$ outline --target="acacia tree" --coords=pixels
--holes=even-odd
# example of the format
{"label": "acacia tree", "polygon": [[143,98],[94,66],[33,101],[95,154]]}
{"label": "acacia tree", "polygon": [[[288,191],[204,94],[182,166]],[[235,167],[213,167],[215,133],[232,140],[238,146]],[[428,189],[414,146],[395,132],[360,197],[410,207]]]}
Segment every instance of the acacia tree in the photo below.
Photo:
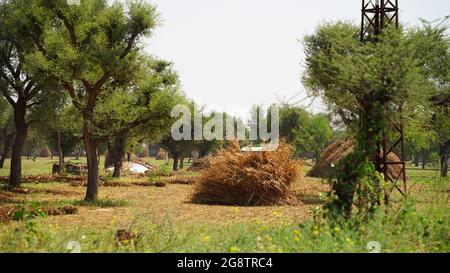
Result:
{"label": "acacia tree", "polygon": [[327,117],[323,114],[318,114],[312,116],[305,125],[301,129],[297,135],[295,142],[296,146],[299,150],[299,151],[304,153],[311,152],[313,155],[316,162],[319,160],[321,154],[329,143],[332,138],[333,134],[333,130]]}
{"label": "acacia tree", "polygon": [[177,103],[182,101],[182,95],[179,91],[179,81],[177,73],[173,71],[172,64],[169,62],[155,59],[150,57],[142,56],[140,64],[141,66],[132,84],[126,88],[120,87],[108,89],[100,96],[97,109],[94,120],[98,132],[99,138],[108,141],[108,151],[114,165],[114,171],[113,176],[117,178],[121,175],[120,171],[122,166],[127,146],[134,140],[140,140],[148,138],[153,139],[158,139],[170,129],[171,124],[171,120],[170,114],[172,109]]}
{"label": "acacia tree", "polygon": [[416,40],[418,54],[420,57],[421,73],[433,82],[435,89],[433,96],[423,101],[422,108],[426,109],[432,113],[431,118],[427,120],[427,125],[432,124],[439,147],[439,152],[441,167],[441,176],[444,177],[448,176],[448,162],[450,150],[450,56],[450,39],[448,29],[448,21],[448,17],[436,23],[423,21],[423,27],[414,31],[411,36]]}
{"label": "acacia tree", "polygon": [[64,0],[17,0],[18,6],[14,15],[18,20],[18,24],[34,42],[37,50],[27,55],[28,62],[35,71],[41,71],[59,83],[69,94],[73,103],[83,118],[83,139],[87,157],[88,169],[88,184],[86,196],[87,201],[96,200],[98,193],[98,160],[97,149],[103,140],[96,137],[95,121],[94,121],[97,102],[104,92],[115,83],[127,84],[127,79],[135,73],[135,64],[140,51],[139,42],[141,38],[150,36],[151,32],[158,22],[155,7],[142,1],[127,1],[126,7],[122,2],[116,1],[111,4],[105,0],[97,0],[81,1],[81,5],[70,5]]}
{"label": "acacia tree", "polygon": [[16,25],[17,18],[15,13],[17,7],[14,1],[2,1],[0,4],[0,59],[0,91],[2,95],[12,107],[15,129],[15,135],[12,147],[9,187],[19,187],[21,183],[22,164],[21,159],[30,124],[34,122],[40,115],[32,115],[38,111],[46,111],[45,107],[40,107],[45,101],[49,101],[54,99],[53,95],[49,95],[51,90],[51,86],[56,84],[47,78],[32,71],[26,64],[26,56],[35,49],[35,45],[28,37],[23,35],[23,30],[20,25]]}
{"label": "acacia tree", "polygon": [[58,173],[60,174],[64,172],[65,156],[74,151],[81,143],[81,125],[77,118],[76,111],[65,95],[64,98],[59,105],[55,105],[47,114],[43,119],[52,119],[52,124],[44,123],[38,124],[38,129],[40,133],[47,141],[49,145],[58,155]]}
{"label": "acacia tree", "polygon": [[3,169],[5,161],[9,154],[11,150],[12,143],[14,139],[15,134],[13,117],[10,106],[3,96],[0,96],[0,145],[2,145],[2,151],[0,157],[0,169]]}
{"label": "acacia tree", "polygon": [[287,106],[288,105],[280,107],[280,138],[284,139],[287,143],[292,144],[296,141],[297,137],[303,137],[298,135],[306,125],[310,122],[311,116],[307,111],[299,107]]}
{"label": "acacia tree", "polygon": [[314,35],[305,36],[305,48],[307,69],[304,78],[304,83],[312,94],[323,98],[332,111],[357,128],[356,137],[357,144],[354,152],[345,159],[340,167],[340,174],[337,181],[333,183],[333,193],[338,197],[329,203],[330,213],[351,217],[355,194],[360,198],[359,206],[360,212],[371,212],[379,205],[380,182],[373,163],[382,132],[387,128],[389,117],[398,117],[397,109],[402,106],[407,110],[412,109],[418,105],[418,97],[424,99],[435,91],[435,87],[432,81],[422,73],[422,68],[417,50],[416,40],[407,32],[402,30],[387,29],[376,44],[359,42],[358,27],[348,23],[339,23],[333,24],[326,24],[319,27]]}
{"label": "acacia tree", "polygon": [[448,177],[448,171],[449,165],[448,167],[450,148],[450,122],[449,118],[450,114],[450,94],[447,94],[447,102],[442,106],[438,103],[435,102],[436,111],[433,120],[434,125],[438,134],[439,151],[441,172],[442,177]]}

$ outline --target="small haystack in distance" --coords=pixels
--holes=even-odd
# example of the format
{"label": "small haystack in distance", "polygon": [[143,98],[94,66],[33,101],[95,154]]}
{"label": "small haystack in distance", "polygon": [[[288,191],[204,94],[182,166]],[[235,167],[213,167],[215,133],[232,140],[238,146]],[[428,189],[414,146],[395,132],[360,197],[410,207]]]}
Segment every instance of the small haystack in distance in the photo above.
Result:
{"label": "small haystack in distance", "polygon": [[283,205],[293,205],[297,203],[296,198],[292,190],[292,186],[300,177],[300,163],[292,159],[292,148],[285,144],[281,144],[277,151],[271,152],[241,152],[238,143],[236,142],[228,148],[219,151],[216,156],[209,159],[209,166],[203,170],[192,197],[192,202],[204,204],[250,206]]}
{"label": "small haystack in distance", "polygon": [[156,156],[156,160],[166,160],[168,158],[168,154],[167,151],[166,151],[163,149],[159,149],[159,150]]}
{"label": "small haystack in distance", "polygon": [[210,162],[210,157],[203,157],[205,158],[195,159],[191,166],[187,169],[187,171],[191,171],[195,172],[197,171],[201,171],[205,169],[209,166]]}
{"label": "small haystack in distance", "polygon": [[[338,140],[329,145],[322,154],[320,160],[316,164],[312,170],[306,175],[310,177],[321,178],[336,178],[336,167],[345,157],[353,152],[355,148],[355,142],[351,139],[346,140]],[[395,180],[401,175],[402,169],[402,165],[389,165],[388,173],[391,178]],[[401,161],[399,157],[393,153],[388,154],[388,161],[397,162]]]}
{"label": "small haystack in distance", "polygon": [[41,149],[39,153],[39,157],[44,158],[48,158],[52,157],[52,153],[49,147],[46,146]]}

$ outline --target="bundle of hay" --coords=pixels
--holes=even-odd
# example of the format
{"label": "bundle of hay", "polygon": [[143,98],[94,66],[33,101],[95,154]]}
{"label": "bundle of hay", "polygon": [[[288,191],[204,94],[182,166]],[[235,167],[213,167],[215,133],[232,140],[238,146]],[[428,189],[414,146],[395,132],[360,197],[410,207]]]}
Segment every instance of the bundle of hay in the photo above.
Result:
{"label": "bundle of hay", "polygon": [[[341,140],[336,141],[329,145],[322,154],[320,160],[316,164],[312,170],[306,175],[310,177],[321,178],[335,178],[337,169],[335,168],[343,159],[354,151],[356,143],[352,139],[348,139],[343,141]],[[388,174],[391,179],[395,180],[401,176],[402,170],[402,165],[389,165],[388,170]],[[402,160],[395,154],[391,152],[388,156],[388,161],[396,162],[400,162]]]}
{"label": "bundle of hay", "polygon": [[39,153],[39,157],[45,158],[49,158],[52,157],[52,153],[49,147],[44,147],[44,149],[43,147]]}
{"label": "bundle of hay", "polygon": [[336,171],[334,167],[338,165],[340,161],[348,155],[354,151],[355,145],[354,141],[350,139],[344,141],[342,140],[338,140],[329,145],[324,151],[321,156],[319,161],[315,165],[313,169],[306,175],[310,177],[321,178],[325,178],[334,177]]}
{"label": "bundle of hay", "polygon": [[142,152],[140,153],[139,157],[141,158],[145,158],[149,157],[149,149],[146,147],[144,147]]}
{"label": "bundle of hay", "polygon": [[300,166],[299,162],[292,160],[292,151],[291,147],[285,144],[281,144],[278,150],[274,152],[241,152],[237,142],[227,148],[219,151],[216,156],[209,160],[209,166],[203,170],[198,182],[191,202],[205,204],[232,205],[246,206],[283,205],[292,205],[297,203],[291,187],[300,178]]}
{"label": "bundle of hay", "polygon": [[156,160],[166,160],[168,158],[168,154],[167,151],[166,151],[163,149],[159,149],[159,150],[156,156]]}

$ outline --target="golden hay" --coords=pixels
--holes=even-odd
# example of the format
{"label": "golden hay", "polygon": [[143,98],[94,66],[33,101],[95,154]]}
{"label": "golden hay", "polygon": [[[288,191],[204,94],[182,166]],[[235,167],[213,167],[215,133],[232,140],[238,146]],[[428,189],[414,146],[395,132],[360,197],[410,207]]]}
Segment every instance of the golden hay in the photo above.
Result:
{"label": "golden hay", "polygon": [[[341,160],[354,151],[355,143],[352,139],[348,139],[344,141],[340,140],[334,142],[328,146],[322,154],[320,160],[316,164],[312,170],[306,175],[310,177],[321,178],[333,178],[337,175],[335,174],[336,169],[332,166],[337,166]],[[389,165],[388,170],[388,174],[392,179],[396,180],[401,175],[402,171],[402,165]],[[389,153],[388,156],[388,161],[397,162],[401,161],[399,157],[393,153]]]}
{"label": "golden hay", "polygon": [[156,160],[166,160],[168,158],[168,154],[167,151],[163,150],[165,149],[160,149],[157,154],[156,156]]}
{"label": "golden hay", "polygon": [[292,186],[300,177],[300,163],[292,159],[292,151],[291,147],[282,143],[276,152],[241,152],[238,143],[236,142],[228,148],[219,151],[216,156],[209,159],[209,166],[205,169],[202,172],[192,198],[192,202],[204,204],[250,206],[285,205],[293,205],[298,203],[292,190]]}
{"label": "golden hay", "polygon": [[45,146],[47,147],[43,147],[39,153],[39,157],[46,158],[50,158],[52,155],[52,153],[49,147]]}

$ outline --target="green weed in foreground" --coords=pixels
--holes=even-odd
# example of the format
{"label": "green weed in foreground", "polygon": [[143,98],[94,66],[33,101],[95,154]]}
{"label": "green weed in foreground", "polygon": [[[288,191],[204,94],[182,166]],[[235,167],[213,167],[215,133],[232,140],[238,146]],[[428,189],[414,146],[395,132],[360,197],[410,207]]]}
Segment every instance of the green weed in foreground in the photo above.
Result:
{"label": "green weed in foreground", "polygon": [[388,215],[380,211],[372,220],[364,224],[359,224],[352,222],[336,225],[332,225],[328,223],[310,221],[303,224],[288,222],[275,225],[257,224],[238,224],[223,226],[193,226],[189,228],[174,227],[169,218],[157,221],[143,217],[139,224],[132,225],[131,230],[136,236],[125,242],[117,242],[115,236],[117,230],[83,230],[59,231],[47,226],[35,224],[31,233],[24,223],[16,223],[12,226],[6,226],[0,227],[0,252],[69,252],[73,250],[66,245],[72,241],[79,243],[81,252],[240,252],[317,252],[321,253],[336,252],[369,252],[368,245],[371,241],[379,243],[382,252],[450,252],[450,222],[447,210],[444,203],[431,204],[428,208],[419,211],[415,209],[412,203],[408,202],[400,209],[391,211]]}

